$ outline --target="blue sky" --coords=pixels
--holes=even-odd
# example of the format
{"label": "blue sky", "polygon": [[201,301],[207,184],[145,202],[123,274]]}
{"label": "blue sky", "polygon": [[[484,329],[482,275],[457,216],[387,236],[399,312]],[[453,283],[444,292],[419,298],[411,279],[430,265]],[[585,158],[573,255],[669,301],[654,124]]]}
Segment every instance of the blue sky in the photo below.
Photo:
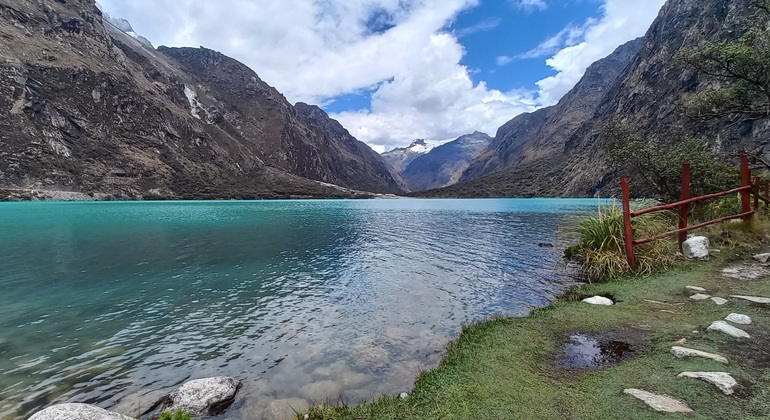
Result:
{"label": "blue sky", "polygon": [[100,0],[104,12],[130,20],[135,30],[157,45],[180,46],[206,46],[235,58],[251,67],[261,78],[281,91],[291,103],[301,101],[321,105],[355,136],[379,151],[409,144],[415,137],[440,142],[479,130],[494,135],[498,127],[518,114],[556,103],[577,82],[589,65],[611,53],[619,45],[644,34],[666,0],[229,0],[225,8],[218,3],[195,0]]}

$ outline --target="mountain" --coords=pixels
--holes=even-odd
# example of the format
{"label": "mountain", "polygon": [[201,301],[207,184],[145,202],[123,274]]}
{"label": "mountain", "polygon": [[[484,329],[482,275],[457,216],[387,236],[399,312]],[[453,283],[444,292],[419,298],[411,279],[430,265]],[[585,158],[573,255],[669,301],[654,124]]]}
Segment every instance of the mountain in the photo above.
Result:
{"label": "mountain", "polygon": [[129,21],[125,19],[121,18],[115,18],[106,13],[103,13],[103,22],[106,24],[111,24],[121,31],[130,36],[134,38],[138,41],[145,46],[150,48],[154,48],[151,42],[146,38],[137,34],[134,30]]}
{"label": "mountain", "polygon": [[475,132],[434,148],[427,153],[418,156],[411,161],[401,173],[402,176],[412,191],[420,191],[452,185],[458,181],[463,173],[469,166],[473,160],[489,147],[493,139],[484,133]]}
{"label": "mountain", "polygon": [[349,135],[339,124],[304,104],[293,105],[246,66],[215,51],[202,48],[148,48],[113,25],[105,23],[93,0],[42,2],[31,0],[16,0],[10,5],[0,2],[0,75],[5,82],[0,100],[0,188],[6,191],[29,190],[66,191],[123,198],[234,198],[312,196],[351,196],[353,189],[389,194],[400,190],[381,157]]}
{"label": "mountain", "polygon": [[608,195],[617,192],[617,176],[607,166],[603,156],[603,140],[600,134],[602,127],[610,121],[621,121],[631,125],[635,131],[661,147],[666,147],[684,136],[696,136],[706,139],[714,148],[733,154],[745,147],[762,149],[766,155],[769,147],[770,119],[751,120],[747,119],[715,120],[706,122],[693,120],[680,110],[690,95],[716,83],[713,78],[690,69],[677,58],[679,53],[693,51],[708,42],[736,39],[746,31],[753,0],[668,0],[641,43],[634,41],[621,47],[609,57],[592,65],[580,83],[555,106],[519,116],[500,128],[494,142],[464,174],[460,183],[443,189],[426,192],[420,195],[442,197],[557,196],[577,196]]}
{"label": "mountain", "polygon": [[402,148],[396,148],[382,154],[381,156],[392,169],[394,173],[399,174],[415,159],[431,150],[432,146],[429,145],[425,139],[416,139],[408,147]]}

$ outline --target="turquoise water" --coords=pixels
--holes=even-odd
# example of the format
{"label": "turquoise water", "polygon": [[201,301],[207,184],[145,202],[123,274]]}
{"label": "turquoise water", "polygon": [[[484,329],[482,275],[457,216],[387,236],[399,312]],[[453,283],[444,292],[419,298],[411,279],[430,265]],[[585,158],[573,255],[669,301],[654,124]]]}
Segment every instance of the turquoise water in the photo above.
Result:
{"label": "turquoise water", "polygon": [[244,380],[242,395],[227,414],[228,418],[282,418],[293,407],[317,401],[358,401],[409,390],[417,373],[436,366],[447,341],[456,337],[461,325],[496,315],[520,315],[545,304],[569,285],[570,280],[559,273],[559,249],[539,248],[538,242],[555,242],[556,227],[574,214],[595,209],[597,200],[559,199],[443,200],[399,199],[352,201],[10,203],[0,203],[0,418],[20,418],[55,402],[87,402],[135,416],[164,392],[190,378],[225,375]]}

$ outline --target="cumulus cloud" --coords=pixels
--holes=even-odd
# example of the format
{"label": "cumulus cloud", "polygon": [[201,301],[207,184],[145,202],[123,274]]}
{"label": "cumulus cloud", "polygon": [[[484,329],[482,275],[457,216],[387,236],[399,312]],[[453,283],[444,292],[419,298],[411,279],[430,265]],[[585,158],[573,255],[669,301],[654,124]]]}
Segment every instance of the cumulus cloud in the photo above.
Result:
{"label": "cumulus cloud", "polygon": [[[646,27],[653,19],[646,19],[652,9],[656,12],[664,0],[648,0],[631,5],[624,0],[606,0],[603,18],[565,31],[526,54],[533,56],[547,54],[560,50],[547,61],[557,74],[538,83],[539,92],[523,90],[504,92],[490,88],[483,82],[474,83],[471,76],[474,71],[461,64],[464,53],[460,38],[492,29],[501,24],[501,19],[492,18],[453,32],[448,30],[459,13],[478,5],[479,0],[232,0],[222,3],[193,0],[100,0],[104,10],[115,16],[128,18],[137,32],[147,37],[156,45],[183,46],[204,46],[218,50],[245,63],[293,102],[328,103],[340,95],[365,91],[372,92],[370,109],[331,115],[339,120],[357,137],[379,150],[406,145],[414,138],[449,139],[477,130],[493,135],[498,127],[519,113],[536,109],[539,105],[554,102],[576,82],[590,63],[607,54],[624,40],[638,35],[637,27]],[[531,10],[546,7],[544,0],[509,0],[515,5]],[[503,65],[515,60],[513,55],[498,57],[498,64]]]}
{"label": "cumulus cloud", "polygon": [[[630,2],[626,0],[606,0],[602,8],[602,17],[598,19],[591,19],[575,33],[581,35],[573,39],[583,38],[581,42],[565,47],[546,60],[546,64],[555,70],[557,74],[536,82],[539,89],[539,104],[545,106],[554,104],[577,83],[591,64],[613,52],[618,46],[639,36],[643,36],[657,15],[665,0],[648,0],[636,2]],[[533,54],[544,45],[548,48],[549,40],[529,54]]]}

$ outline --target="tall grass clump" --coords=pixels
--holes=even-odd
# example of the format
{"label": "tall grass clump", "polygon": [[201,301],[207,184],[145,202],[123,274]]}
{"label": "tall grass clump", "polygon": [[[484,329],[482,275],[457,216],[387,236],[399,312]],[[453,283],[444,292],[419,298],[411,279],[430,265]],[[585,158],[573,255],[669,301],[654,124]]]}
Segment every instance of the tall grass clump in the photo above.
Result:
{"label": "tall grass clump", "polygon": [[[565,250],[565,259],[579,263],[579,274],[590,282],[599,282],[619,277],[633,275],[649,275],[671,265],[677,259],[677,243],[671,240],[662,240],[634,247],[637,264],[636,270],[632,270],[627,261],[624,242],[624,223],[622,207],[615,199],[606,204],[599,203],[596,215],[582,217],[574,228],[579,243]],[[675,226],[676,217],[672,212],[660,212],[646,215],[632,219],[632,227],[636,238],[651,236],[671,230]]]}
{"label": "tall grass clump", "polygon": [[179,409],[173,412],[167,411],[160,414],[159,420],[191,420],[192,416],[192,413],[184,410]]}

